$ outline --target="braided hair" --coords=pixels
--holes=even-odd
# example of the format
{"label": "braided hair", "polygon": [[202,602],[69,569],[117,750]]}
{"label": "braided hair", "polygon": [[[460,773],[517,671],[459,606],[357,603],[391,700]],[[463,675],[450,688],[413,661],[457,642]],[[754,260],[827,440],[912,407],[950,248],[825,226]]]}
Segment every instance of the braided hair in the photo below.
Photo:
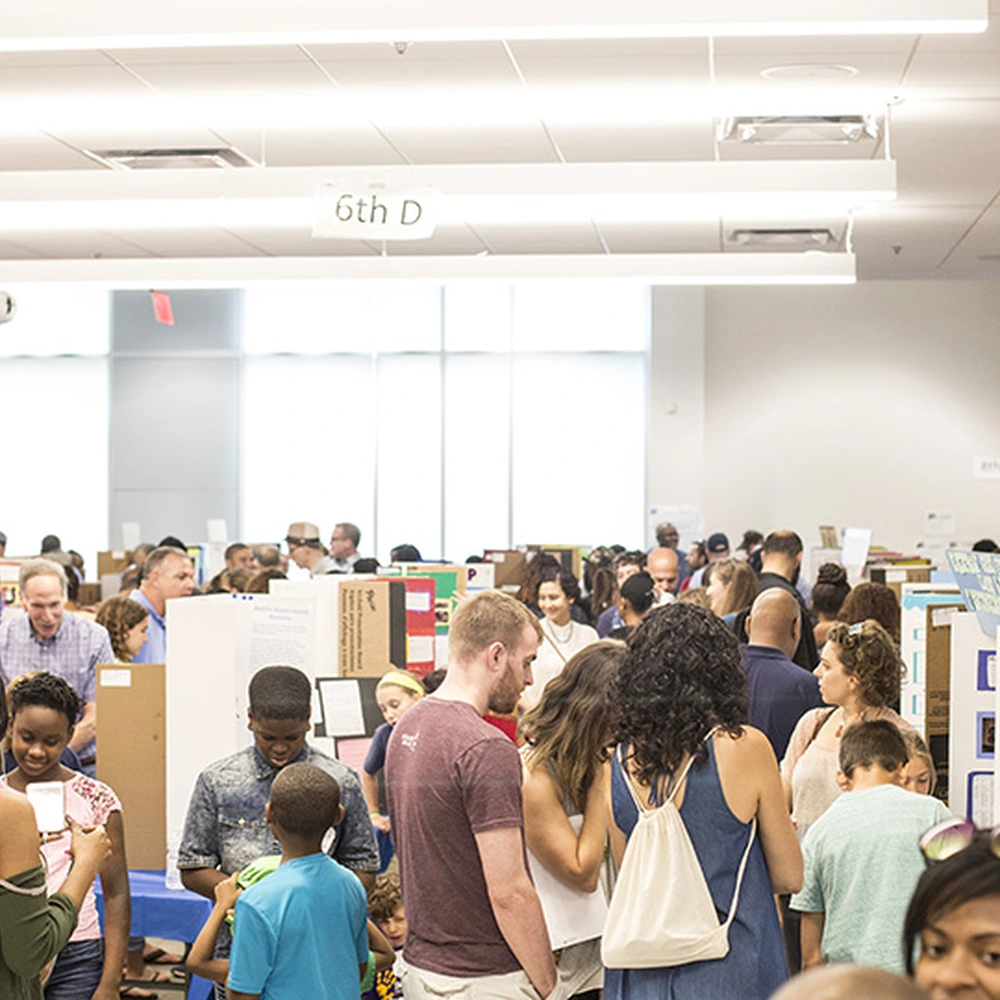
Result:
{"label": "braided hair", "polygon": [[76,725],[82,713],[83,702],[75,690],[62,678],[48,672],[39,672],[24,677],[10,687],[8,692],[10,700],[10,713],[12,720],[24,708],[32,706],[42,706],[56,711],[66,716],[70,728]]}
{"label": "braided hair", "polygon": [[96,619],[99,624],[106,628],[109,634],[113,652],[118,660],[125,662],[131,660],[126,646],[126,638],[131,629],[138,625],[148,617],[149,612],[143,605],[127,596],[118,595],[103,602],[97,613]]}

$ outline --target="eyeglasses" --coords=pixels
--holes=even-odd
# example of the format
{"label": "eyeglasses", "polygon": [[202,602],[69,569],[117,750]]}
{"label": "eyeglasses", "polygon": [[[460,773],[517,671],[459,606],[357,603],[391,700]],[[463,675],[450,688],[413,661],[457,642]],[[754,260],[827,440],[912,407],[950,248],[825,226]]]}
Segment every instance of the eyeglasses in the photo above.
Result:
{"label": "eyeglasses", "polygon": [[[921,851],[927,860],[933,862],[944,861],[968,847],[974,842],[977,833],[975,824],[967,819],[953,818],[936,825],[929,830],[920,838],[919,845]],[[1000,859],[1000,825],[990,831],[989,844],[991,852]]]}

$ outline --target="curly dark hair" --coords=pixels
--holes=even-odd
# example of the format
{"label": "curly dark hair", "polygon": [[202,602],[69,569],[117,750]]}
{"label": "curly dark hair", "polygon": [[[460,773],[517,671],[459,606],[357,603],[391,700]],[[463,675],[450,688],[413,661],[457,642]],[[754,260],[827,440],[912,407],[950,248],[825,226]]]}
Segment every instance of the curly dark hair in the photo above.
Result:
{"label": "curly dark hair", "polygon": [[877,620],[869,619],[851,626],[841,622],[834,625],[828,633],[827,642],[835,646],[839,658],[847,675],[857,677],[859,682],[859,694],[864,703],[874,708],[881,708],[893,702],[899,697],[901,681],[905,669],[894,640]]}
{"label": "curly dark hair", "polygon": [[901,615],[899,602],[893,590],[888,585],[870,582],[864,582],[853,588],[848,594],[838,614],[838,619],[850,625],[872,619],[880,623],[898,647],[900,639]]}
{"label": "curly dark hair", "polygon": [[630,638],[628,652],[619,674],[616,692],[620,712],[616,738],[631,749],[634,772],[639,781],[656,789],[680,766],[686,754],[700,754],[709,729],[716,725],[738,738],[747,719],[747,691],[738,642],[725,624],[708,609],[690,604],[673,603],[651,611]]}
{"label": "curly dark hair", "polygon": [[64,679],[50,673],[42,672],[29,675],[13,683],[9,689],[11,719],[15,717],[21,710],[30,706],[42,706],[56,711],[66,716],[70,728],[74,727],[81,716],[83,704],[79,695]]}

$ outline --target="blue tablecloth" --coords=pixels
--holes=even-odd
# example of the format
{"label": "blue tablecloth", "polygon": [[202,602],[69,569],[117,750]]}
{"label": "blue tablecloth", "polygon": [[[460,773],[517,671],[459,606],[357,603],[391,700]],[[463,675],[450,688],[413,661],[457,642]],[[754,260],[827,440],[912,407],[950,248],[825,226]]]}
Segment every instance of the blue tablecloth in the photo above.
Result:
{"label": "blue tablecloth", "polygon": [[[133,936],[148,936],[183,942],[193,942],[212,909],[212,904],[208,899],[187,890],[176,890],[165,888],[165,871],[133,870],[129,872],[132,913],[131,932]],[[188,992],[189,999],[206,997],[212,985],[196,977],[192,977]],[[99,878],[94,884],[98,910],[103,928],[104,904]]]}

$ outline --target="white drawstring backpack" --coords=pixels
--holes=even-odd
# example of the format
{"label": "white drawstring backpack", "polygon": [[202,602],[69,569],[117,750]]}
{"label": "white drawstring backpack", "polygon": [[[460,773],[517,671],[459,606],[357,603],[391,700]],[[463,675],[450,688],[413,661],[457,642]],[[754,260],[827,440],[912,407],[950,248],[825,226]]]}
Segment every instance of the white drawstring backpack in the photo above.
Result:
{"label": "white drawstring backpack", "polygon": [[638,820],[628,840],[618,879],[614,889],[602,940],[602,962],[607,968],[645,968],[666,967],[725,957],[729,951],[728,930],[736,912],[742,880],[756,831],[755,817],[737,875],[734,893],[727,919],[721,924],[695,851],[674,799],[694,760],[693,755],[678,778],[666,803],[651,809],[641,803],[628,776],[623,750],[619,747],[619,759],[625,782],[638,809]]}

